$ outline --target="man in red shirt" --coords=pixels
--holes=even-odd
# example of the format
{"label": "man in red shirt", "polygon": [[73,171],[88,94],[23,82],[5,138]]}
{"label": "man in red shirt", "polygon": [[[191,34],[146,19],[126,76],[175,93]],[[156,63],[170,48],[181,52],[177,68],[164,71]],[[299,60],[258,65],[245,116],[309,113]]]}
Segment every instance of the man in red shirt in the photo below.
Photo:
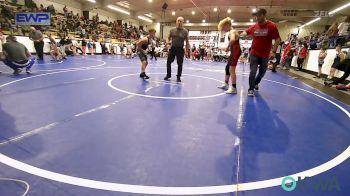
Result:
{"label": "man in red shirt", "polygon": [[304,61],[308,53],[308,45],[305,43],[301,44],[303,45],[299,52],[298,57],[297,63],[298,67],[297,71],[301,71],[303,66]]}
{"label": "man in red shirt", "polygon": [[[250,68],[249,85],[248,96],[254,96],[254,90],[260,90],[258,85],[265,74],[268,64],[269,57],[274,57],[279,44],[281,40],[276,24],[270,21],[266,20],[266,14],[268,12],[264,9],[259,9],[254,15],[258,23],[257,23],[249,28],[241,34],[242,36],[251,35],[253,38],[253,42],[251,47],[250,60]],[[272,40],[275,40],[273,47],[272,45]],[[257,76],[256,74],[258,69],[259,67],[259,72]]]}

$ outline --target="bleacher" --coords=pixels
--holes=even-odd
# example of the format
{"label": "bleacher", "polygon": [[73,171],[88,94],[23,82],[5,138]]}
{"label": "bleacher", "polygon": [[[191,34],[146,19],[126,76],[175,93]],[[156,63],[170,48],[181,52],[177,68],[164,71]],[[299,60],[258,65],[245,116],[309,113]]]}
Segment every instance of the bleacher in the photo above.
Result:
{"label": "bleacher", "polygon": [[9,35],[26,36],[28,35],[29,26],[16,26],[14,19],[16,12],[38,12],[42,11],[51,13],[51,26],[37,26],[36,28],[40,30],[44,33],[53,35],[54,38],[58,38],[67,37],[79,39],[83,38],[90,39],[97,41],[103,41],[106,39],[111,42],[123,42],[127,39],[135,40],[139,38],[141,33],[142,34],[146,33],[142,29],[138,29],[130,24],[129,26],[126,24],[121,24],[116,21],[112,22],[104,21],[100,21],[97,15],[93,16],[92,20],[82,17],[78,14],[68,10],[68,14],[65,15],[63,11],[56,10],[52,4],[46,7],[37,5],[36,3],[31,0],[26,0],[24,5],[22,5],[6,1],[0,1],[1,17],[0,16],[1,31],[5,34]]}

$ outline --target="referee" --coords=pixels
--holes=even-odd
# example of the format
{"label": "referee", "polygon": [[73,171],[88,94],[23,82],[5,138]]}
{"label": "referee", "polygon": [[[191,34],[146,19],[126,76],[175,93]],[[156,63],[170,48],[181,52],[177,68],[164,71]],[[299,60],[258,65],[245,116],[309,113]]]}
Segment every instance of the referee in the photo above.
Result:
{"label": "referee", "polygon": [[33,27],[31,27],[30,30],[29,38],[34,42],[34,46],[39,60],[43,60],[43,56],[44,54],[43,50],[44,46],[44,42],[43,40],[44,38],[42,32],[39,30],[37,30]]}
{"label": "referee", "polygon": [[175,58],[176,56],[178,67],[177,78],[177,82],[181,82],[182,69],[184,56],[185,53],[184,48],[184,41],[186,41],[186,56],[188,56],[190,47],[188,37],[188,32],[189,31],[184,28],[183,29],[184,18],[182,17],[178,17],[176,21],[176,28],[171,29],[170,33],[167,40],[168,45],[171,39],[171,48],[170,48],[167,60],[167,74],[165,78],[163,79],[168,81],[171,77],[171,65]]}

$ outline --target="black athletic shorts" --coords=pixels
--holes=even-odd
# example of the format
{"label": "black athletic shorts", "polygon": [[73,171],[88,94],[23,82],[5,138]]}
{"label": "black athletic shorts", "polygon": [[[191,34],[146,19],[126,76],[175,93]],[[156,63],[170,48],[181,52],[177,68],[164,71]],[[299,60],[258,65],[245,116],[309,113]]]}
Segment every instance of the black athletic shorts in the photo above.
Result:
{"label": "black athletic shorts", "polygon": [[148,59],[147,61],[147,55],[142,52],[138,52],[139,57],[141,61],[141,62],[146,61],[147,63]]}

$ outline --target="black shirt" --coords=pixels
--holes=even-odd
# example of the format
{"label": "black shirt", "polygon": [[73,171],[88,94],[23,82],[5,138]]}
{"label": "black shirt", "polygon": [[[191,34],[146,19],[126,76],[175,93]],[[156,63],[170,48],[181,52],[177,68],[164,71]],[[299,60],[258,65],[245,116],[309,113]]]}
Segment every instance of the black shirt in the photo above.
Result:
{"label": "black shirt", "polygon": [[340,59],[340,55],[341,54],[337,53],[335,59],[334,57],[334,61],[332,67],[336,66],[340,63],[341,57]]}
{"label": "black shirt", "polygon": [[192,51],[193,53],[196,49],[195,45],[193,48],[192,46]]}
{"label": "black shirt", "polygon": [[63,46],[66,45],[67,41],[65,39],[61,39],[59,43],[61,45],[59,46]]}
{"label": "black shirt", "polygon": [[71,39],[67,39],[66,44],[72,44],[72,40]]}

